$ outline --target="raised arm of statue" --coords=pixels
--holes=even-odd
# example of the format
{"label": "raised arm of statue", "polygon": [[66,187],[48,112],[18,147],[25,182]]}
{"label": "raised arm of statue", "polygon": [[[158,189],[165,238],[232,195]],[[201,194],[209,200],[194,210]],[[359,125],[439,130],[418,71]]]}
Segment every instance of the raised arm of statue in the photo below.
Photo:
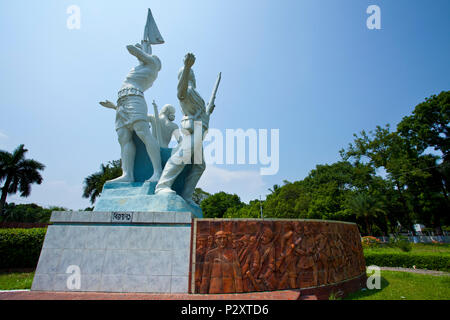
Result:
{"label": "raised arm of statue", "polygon": [[151,55],[147,54],[136,45],[127,45],[127,47],[126,47],[130,54],[131,54],[137,58],[137,59],[145,64],[153,64],[154,62],[154,60]]}
{"label": "raised arm of statue", "polygon": [[188,53],[185,57],[184,62],[184,68],[182,72],[182,74],[179,80],[178,89],[178,93],[177,95],[179,100],[182,100],[186,98],[188,85],[189,83],[189,76],[192,65],[195,63],[195,57],[192,53]]}

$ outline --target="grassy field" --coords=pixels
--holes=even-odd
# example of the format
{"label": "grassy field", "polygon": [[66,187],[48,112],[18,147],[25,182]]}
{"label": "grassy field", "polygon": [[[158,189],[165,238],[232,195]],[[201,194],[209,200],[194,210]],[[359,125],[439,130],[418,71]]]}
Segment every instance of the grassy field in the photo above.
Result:
{"label": "grassy field", "polygon": [[26,289],[30,289],[31,287],[34,275],[34,272],[17,272],[15,273],[0,273],[0,290],[11,290]]}
{"label": "grassy field", "polygon": [[[415,253],[435,255],[446,256],[450,256],[450,244],[412,244],[412,248],[411,253]],[[395,247],[389,247],[381,245],[381,246],[373,248],[368,248],[364,249],[364,252],[373,252],[394,253],[398,253],[403,252],[399,248]]]}
{"label": "grassy field", "polygon": [[450,276],[437,276],[417,274],[407,272],[381,271],[381,289],[377,290],[377,289],[361,291],[351,294],[344,299],[346,300],[450,300]]}

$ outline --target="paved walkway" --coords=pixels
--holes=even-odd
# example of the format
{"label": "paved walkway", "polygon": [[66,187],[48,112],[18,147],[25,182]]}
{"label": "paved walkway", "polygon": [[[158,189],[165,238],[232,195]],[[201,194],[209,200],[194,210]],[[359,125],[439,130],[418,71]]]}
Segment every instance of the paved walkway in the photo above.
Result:
{"label": "paved walkway", "polygon": [[23,291],[16,291],[0,292],[0,300],[317,300],[315,296],[301,296],[300,292],[295,290],[289,290],[269,292],[248,293],[238,294],[210,294],[206,295],[198,294],[162,294],[140,293],[115,293],[93,292],[54,292],[32,291],[25,290]]}
{"label": "paved walkway", "polygon": [[413,273],[429,275],[440,276],[450,276],[450,273],[445,272],[441,271],[430,270],[418,269],[409,268],[393,267],[380,267],[381,270],[392,271],[409,272]]}

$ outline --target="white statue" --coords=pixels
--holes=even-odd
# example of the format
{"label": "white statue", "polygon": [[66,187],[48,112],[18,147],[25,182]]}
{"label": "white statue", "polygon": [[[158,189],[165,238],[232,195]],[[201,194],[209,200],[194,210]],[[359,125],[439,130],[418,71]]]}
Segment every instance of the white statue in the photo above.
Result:
{"label": "white statue", "polygon": [[[155,137],[161,147],[167,148],[173,136],[178,143],[180,143],[182,139],[178,126],[173,122],[175,119],[175,109],[171,104],[167,104],[160,110],[157,120],[154,115],[149,114],[147,120],[151,123],[153,136]],[[155,110],[155,114],[157,114],[157,106],[154,100],[153,103]]]}
{"label": "white statue", "polygon": [[181,196],[191,205],[196,205],[192,199],[193,192],[199,180],[205,169],[202,146],[200,144],[201,154],[201,163],[195,163],[194,158],[195,154],[194,149],[194,125],[196,121],[201,122],[201,140],[209,126],[209,119],[215,107],[214,103],[215,95],[220,79],[220,73],[207,110],[205,107],[205,102],[196,90],[196,85],[195,76],[192,67],[195,61],[195,56],[189,52],[185,57],[184,62],[184,66],[180,71],[178,77],[179,81],[178,86],[178,98],[184,115],[181,124],[185,134],[181,142],[172,154],[166,164],[160,179],[155,189],[155,194],[167,194],[176,193],[171,188],[178,175],[182,172],[186,164],[185,153],[190,154],[189,162],[192,163],[192,168],[188,173],[185,179],[185,184]]}
{"label": "white statue", "polygon": [[151,44],[159,44],[164,42],[153,19],[150,8],[148,12],[147,22],[144,33],[144,38],[140,44],[132,45],[127,45],[127,51],[138,59],[139,65],[131,69],[118,93],[117,107],[111,101],[99,102],[102,106],[116,110],[116,129],[121,149],[121,154],[123,175],[117,179],[111,180],[118,182],[134,182],[134,161],[136,149],[132,139],[133,130],[145,145],[145,146],[155,171],[148,181],[155,182],[159,180],[162,171],[159,144],[150,131],[148,123],[148,109],[144,96],[144,92],[151,87],[153,83],[156,79],[161,68],[161,63],[158,57],[151,54]]}

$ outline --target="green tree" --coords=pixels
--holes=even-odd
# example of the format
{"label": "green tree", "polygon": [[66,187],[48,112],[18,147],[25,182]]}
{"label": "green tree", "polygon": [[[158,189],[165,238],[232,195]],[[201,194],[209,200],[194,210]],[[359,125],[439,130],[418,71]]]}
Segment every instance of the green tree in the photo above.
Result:
{"label": "green tree", "polygon": [[450,161],[450,129],[449,125],[450,117],[450,91],[444,91],[437,95],[433,95],[415,107],[412,115],[404,117],[397,127],[399,134],[409,140],[417,149],[420,155],[430,147],[442,153],[444,160]]}
{"label": "green tree", "polygon": [[120,160],[114,160],[109,162],[105,165],[101,163],[100,171],[92,174],[85,178],[84,182],[83,197],[86,198],[90,198],[90,202],[93,204],[102,191],[104,184],[108,181],[116,178],[122,175],[121,162]]}
{"label": "green tree", "polygon": [[38,205],[33,203],[29,204],[24,204],[6,203],[4,210],[4,215],[2,221],[9,222],[16,222],[39,223],[46,223],[50,221],[50,216],[53,211],[67,211],[67,209],[65,208],[53,206],[48,208],[44,208]]}
{"label": "green tree", "polygon": [[236,209],[242,208],[243,204],[240,199],[236,194],[229,194],[224,192],[220,192],[212,195],[205,199],[201,203],[201,208],[206,219],[207,218],[222,218],[228,209],[233,208],[238,208]]}
{"label": "green tree", "polygon": [[[343,161],[327,165],[317,165],[315,169],[311,171],[305,179],[294,182],[285,181],[283,186],[274,187],[272,193],[268,195],[263,205],[265,217],[280,218],[303,218],[326,219],[350,221],[354,221],[354,217],[345,206],[347,197],[351,194],[353,190],[367,190],[374,178],[374,169],[368,165],[360,164],[353,165],[350,162]],[[238,212],[234,212],[233,216],[257,216],[257,207],[251,209],[253,211],[248,211],[249,206],[245,206]]]}
{"label": "green tree", "polygon": [[350,198],[348,202],[348,206],[351,212],[355,214],[357,218],[363,219],[365,223],[366,229],[369,235],[373,235],[372,228],[372,224],[374,219],[380,214],[384,215],[383,204],[380,200],[372,196],[365,192],[359,192]]}
{"label": "green tree", "polygon": [[[398,133],[407,140],[416,149],[418,154],[423,155],[427,153],[431,147],[440,154],[443,162],[438,165],[433,164],[427,168],[431,175],[431,179],[428,179],[427,184],[433,187],[432,191],[426,187],[422,190],[429,195],[420,195],[427,203],[425,211],[428,211],[433,225],[438,233],[442,232],[439,224],[447,222],[445,219],[448,215],[439,215],[438,213],[450,212],[450,203],[448,194],[450,190],[450,129],[449,125],[450,117],[450,91],[444,91],[437,95],[433,95],[415,107],[412,115],[403,118],[397,127]],[[439,209],[428,210],[431,203],[438,204]],[[421,213],[421,217],[426,216]]]}
{"label": "green tree", "polygon": [[429,172],[425,170],[426,162],[429,166],[431,160],[435,161],[437,159],[430,157],[420,156],[407,139],[403,138],[396,132],[391,132],[389,124],[384,127],[377,126],[375,131],[370,131],[368,134],[363,130],[359,136],[355,135],[354,143],[349,145],[347,151],[341,150],[341,155],[344,160],[354,160],[355,164],[365,161],[371,166],[378,168],[383,168],[387,174],[387,179],[391,181],[394,189],[397,194],[397,199],[401,204],[403,212],[400,221],[414,233],[415,232],[413,226],[416,216],[414,209],[416,199],[411,191],[410,186],[416,181],[426,179],[430,176]]}
{"label": "green tree", "polygon": [[4,181],[3,187],[1,188],[0,209],[0,214],[3,214],[3,209],[5,205],[8,194],[14,194],[20,191],[20,197],[28,197],[31,192],[31,184],[35,183],[40,184],[42,183],[43,179],[39,171],[44,170],[45,166],[41,163],[32,159],[25,159],[25,155],[28,150],[24,148],[24,144],[20,144],[12,153],[6,151],[0,150],[0,182]]}
{"label": "green tree", "polygon": [[205,191],[200,188],[195,188],[194,192],[192,197],[193,201],[199,205],[200,205],[202,201],[210,196],[211,196],[211,194]]}
{"label": "green tree", "polygon": [[263,201],[261,202],[258,200],[253,200],[248,204],[242,204],[242,207],[234,207],[228,208],[223,217],[226,218],[260,218],[261,214],[261,207],[264,203]]}

